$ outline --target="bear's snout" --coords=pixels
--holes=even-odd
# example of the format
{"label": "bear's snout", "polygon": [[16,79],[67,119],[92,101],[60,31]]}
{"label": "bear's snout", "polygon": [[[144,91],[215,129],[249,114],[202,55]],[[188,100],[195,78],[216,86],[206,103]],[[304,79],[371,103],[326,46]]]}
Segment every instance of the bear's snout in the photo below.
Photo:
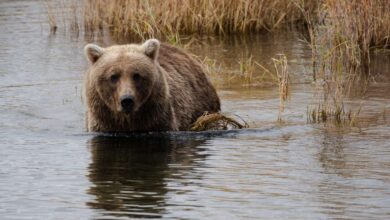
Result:
{"label": "bear's snout", "polygon": [[134,104],[134,97],[130,95],[124,95],[126,96],[122,96],[120,100],[121,108],[122,111],[126,113],[131,112],[133,110]]}

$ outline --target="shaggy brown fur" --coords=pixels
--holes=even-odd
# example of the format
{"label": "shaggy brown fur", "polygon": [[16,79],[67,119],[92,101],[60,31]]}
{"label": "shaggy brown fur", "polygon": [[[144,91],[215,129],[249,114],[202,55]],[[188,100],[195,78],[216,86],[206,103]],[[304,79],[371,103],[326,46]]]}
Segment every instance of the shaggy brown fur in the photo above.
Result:
{"label": "shaggy brown fur", "polygon": [[[139,46],[135,44],[114,46],[103,48],[90,44],[85,47],[86,55],[92,64],[87,72],[85,82],[85,93],[88,107],[86,124],[87,122],[87,131],[106,132],[156,131],[183,130],[188,130],[191,124],[206,111],[211,113],[220,111],[220,101],[215,90],[199,64],[186,53],[181,50],[169,45],[161,44],[156,39],[152,39]],[[120,101],[125,95],[134,97],[134,106],[131,112],[124,112]]]}

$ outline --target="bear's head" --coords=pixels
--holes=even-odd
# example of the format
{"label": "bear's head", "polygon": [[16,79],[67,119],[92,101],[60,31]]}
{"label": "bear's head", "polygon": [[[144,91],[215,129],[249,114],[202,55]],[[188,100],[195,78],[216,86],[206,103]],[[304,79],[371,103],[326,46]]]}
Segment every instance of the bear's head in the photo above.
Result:
{"label": "bear's head", "polygon": [[160,47],[160,42],[155,39],[151,39],[140,45],[136,44],[122,45],[118,45],[105,48],[100,47],[94,44],[87,44],[84,49],[87,57],[91,64],[87,79],[90,88],[95,88],[99,97],[109,109],[114,112],[125,113],[132,113],[137,111],[151,95],[157,81],[161,81],[161,75],[157,61],[158,52]]}

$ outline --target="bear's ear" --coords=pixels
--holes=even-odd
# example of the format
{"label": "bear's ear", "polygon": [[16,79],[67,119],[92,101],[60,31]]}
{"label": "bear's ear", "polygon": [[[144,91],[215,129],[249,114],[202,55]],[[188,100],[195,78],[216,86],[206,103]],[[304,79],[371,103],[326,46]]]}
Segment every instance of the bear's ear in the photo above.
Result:
{"label": "bear's ear", "polygon": [[87,44],[84,48],[84,50],[85,54],[89,61],[93,64],[102,56],[104,52],[104,48],[97,46],[99,45],[93,44]]}
{"label": "bear's ear", "polygon": [[146,41],[142,46],[144,50],[145,55],[149,57],[154,60],[157,58],[160,46],[160,42],[156,39],[150,39]]}

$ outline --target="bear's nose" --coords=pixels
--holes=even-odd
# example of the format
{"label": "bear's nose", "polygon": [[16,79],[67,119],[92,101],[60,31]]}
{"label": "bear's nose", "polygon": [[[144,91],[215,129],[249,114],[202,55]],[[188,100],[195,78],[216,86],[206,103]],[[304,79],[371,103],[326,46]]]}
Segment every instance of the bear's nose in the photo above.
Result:
{"label": "bear's nose", "polygon": [[122,110],[125,112],[130,112],[132,109],[134,105],[134,98],[132,96],[128,95],[121,97],[121,102]]}

